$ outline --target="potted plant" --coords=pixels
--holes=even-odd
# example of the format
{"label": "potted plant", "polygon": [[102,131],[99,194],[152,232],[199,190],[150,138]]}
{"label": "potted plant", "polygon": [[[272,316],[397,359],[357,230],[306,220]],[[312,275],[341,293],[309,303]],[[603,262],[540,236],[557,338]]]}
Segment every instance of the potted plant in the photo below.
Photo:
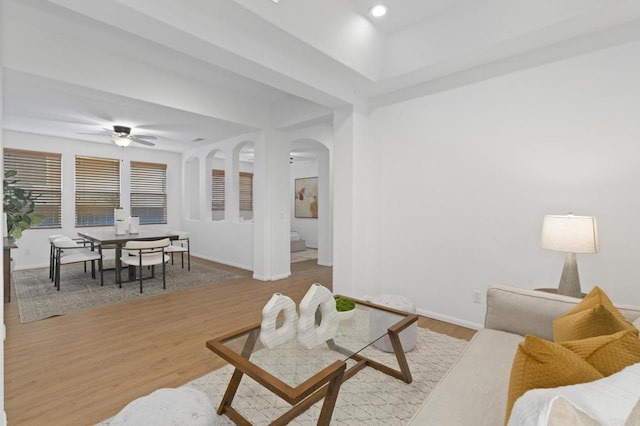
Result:
{"label": "potted plant", "polygon": [[355,313],[355,308],[356,306],[354,301],[345,297],[341,296],[336,299],[336,309],[338,313],[340,320],[344,320],[352,318]]}
{"label": "potted plant", "polygon": [[38,197],[33,195],[32,191],[21,188],[17,185],[18,180],[13,178],[19,173],[15,170],[8,170],[4,172],[3,187],[3,207],[6,218],[6,226],[7,236],[17,239],[21,237],[23,231],[39,223],[43,220],[43,216],[34,213],[35,207],[35,201]]}

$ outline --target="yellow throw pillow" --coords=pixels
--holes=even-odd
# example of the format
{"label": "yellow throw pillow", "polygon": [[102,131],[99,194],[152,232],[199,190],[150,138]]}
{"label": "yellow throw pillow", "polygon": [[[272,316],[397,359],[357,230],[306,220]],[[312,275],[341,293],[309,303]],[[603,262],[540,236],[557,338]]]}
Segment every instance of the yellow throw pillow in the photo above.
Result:
{"label": "yellow throw pillow", "polygon": [[586,310],[595,306],[599,304],[604,306],[615,315],[618,319],[631,325],[631,323],[619,312],[610,299],[602,289],[597,286],[595,286],[583,300],[570,311],[566,313],[569,314],[583,310]]}
{"label": "yellow throw pillow", "polygon": [[553,321],[553,334],[555,342],[578,340],[616,333],[620,331],[629,330],[634,330],[637,336],[638,331],[632,324],[627,321],[620,320],[609,308],[601,304],[582,310],[564,314]]}
{"label": "yellow throw pillow", "polygon": [[633,330],[625,330],[609,335],[604,335],[586,339],[563,342],[559,344],[578,355],[585,360],[602,374],[606,377],[619,371],[630,365],[640,362],[640,340]]}
{"label": "yellow throw pillow", "polygon": [[530,389],[541,388],[549,388],[588,382],[602,378],[602,374],[582,358],[568,349],[558,344],[528,334],[519,345],[512,366],[510,380],[505,423],[508,422],[513,405],[517,399]]}
{"label": "yellow throw pillow", "polygon": [[[636,335],[638,335],[638,329],[620,313],[603,290],[596,286],[591,291],[585,298],[572,309],[554,320],[553,326],[554,338],[556,342],[563,341],[584,339],[606,334],[612,334],[624,330],[635,330]],[[602,310],[596,311],[599,305],[603,307],[618,321],[610,319],[606,312]],[[604,323],[597,323],[604,320]]]}

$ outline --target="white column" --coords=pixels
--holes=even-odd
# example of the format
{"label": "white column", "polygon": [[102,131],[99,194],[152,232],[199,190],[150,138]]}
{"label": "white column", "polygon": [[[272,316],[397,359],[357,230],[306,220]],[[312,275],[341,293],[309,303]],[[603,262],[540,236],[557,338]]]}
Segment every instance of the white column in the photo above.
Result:
{"label": "white column", "polygon": [[375,191],[375,188],[367,187],[356,160],[359,145],[364,143],[364,129],[366,118],[362,109],[348,107],[334,112],[333,182],[332,187],[334,191],[333,196],[334,205],[333,226],[333,287],[334,293],[357,296],[363,296],[366,292],[366,272],[364,268],[367,247],[362,243],[364,240],[362,231],[365,227],[366,214],[358,213],[361,205],[358,200],[366,192]]}
{"label": "white column", "polygon": [[288,277],[290,273],[289,242],[290,221],[289,202],[289,144],[279,132],[271,130],[262,133],[254,145],[255,154],[254,171],[254,278],[262,280],[276,280]]}
{"label": "white column", "polygon": [[227,145],[225,152],[225,221],[232,223],[237,223],[239,220],[239,156],[234,147]]}
{"label": "white column", "polygon": [[328,149],[324,149],[319,152],[318,165],[319,184],[318,188],[319,202],[318,223],[318,265],[333,266],[333,210],[331,168],[331,153]]}

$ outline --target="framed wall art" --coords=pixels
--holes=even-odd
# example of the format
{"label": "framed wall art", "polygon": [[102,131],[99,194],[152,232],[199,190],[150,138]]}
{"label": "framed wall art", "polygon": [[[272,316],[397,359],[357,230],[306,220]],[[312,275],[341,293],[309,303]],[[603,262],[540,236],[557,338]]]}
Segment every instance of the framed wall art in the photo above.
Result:
{"label": "framed wall art", "polygon": [[309,177],[305,178],[295,179],[295,202],[294,200],[295,208],[295,218],[318,218],[318,177]]}

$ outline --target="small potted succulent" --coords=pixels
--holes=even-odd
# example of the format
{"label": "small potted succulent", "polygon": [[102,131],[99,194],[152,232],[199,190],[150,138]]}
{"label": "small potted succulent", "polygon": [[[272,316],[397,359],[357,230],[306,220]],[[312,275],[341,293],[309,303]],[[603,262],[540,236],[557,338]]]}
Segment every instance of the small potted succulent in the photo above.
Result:
{"label": "small potted succulent", "polygon": [[346,320],[352,318],[355,313],[356,306],[354,301],[345,297],[341,296],[336,299],[336,309],[338,313],[340,320]]}

